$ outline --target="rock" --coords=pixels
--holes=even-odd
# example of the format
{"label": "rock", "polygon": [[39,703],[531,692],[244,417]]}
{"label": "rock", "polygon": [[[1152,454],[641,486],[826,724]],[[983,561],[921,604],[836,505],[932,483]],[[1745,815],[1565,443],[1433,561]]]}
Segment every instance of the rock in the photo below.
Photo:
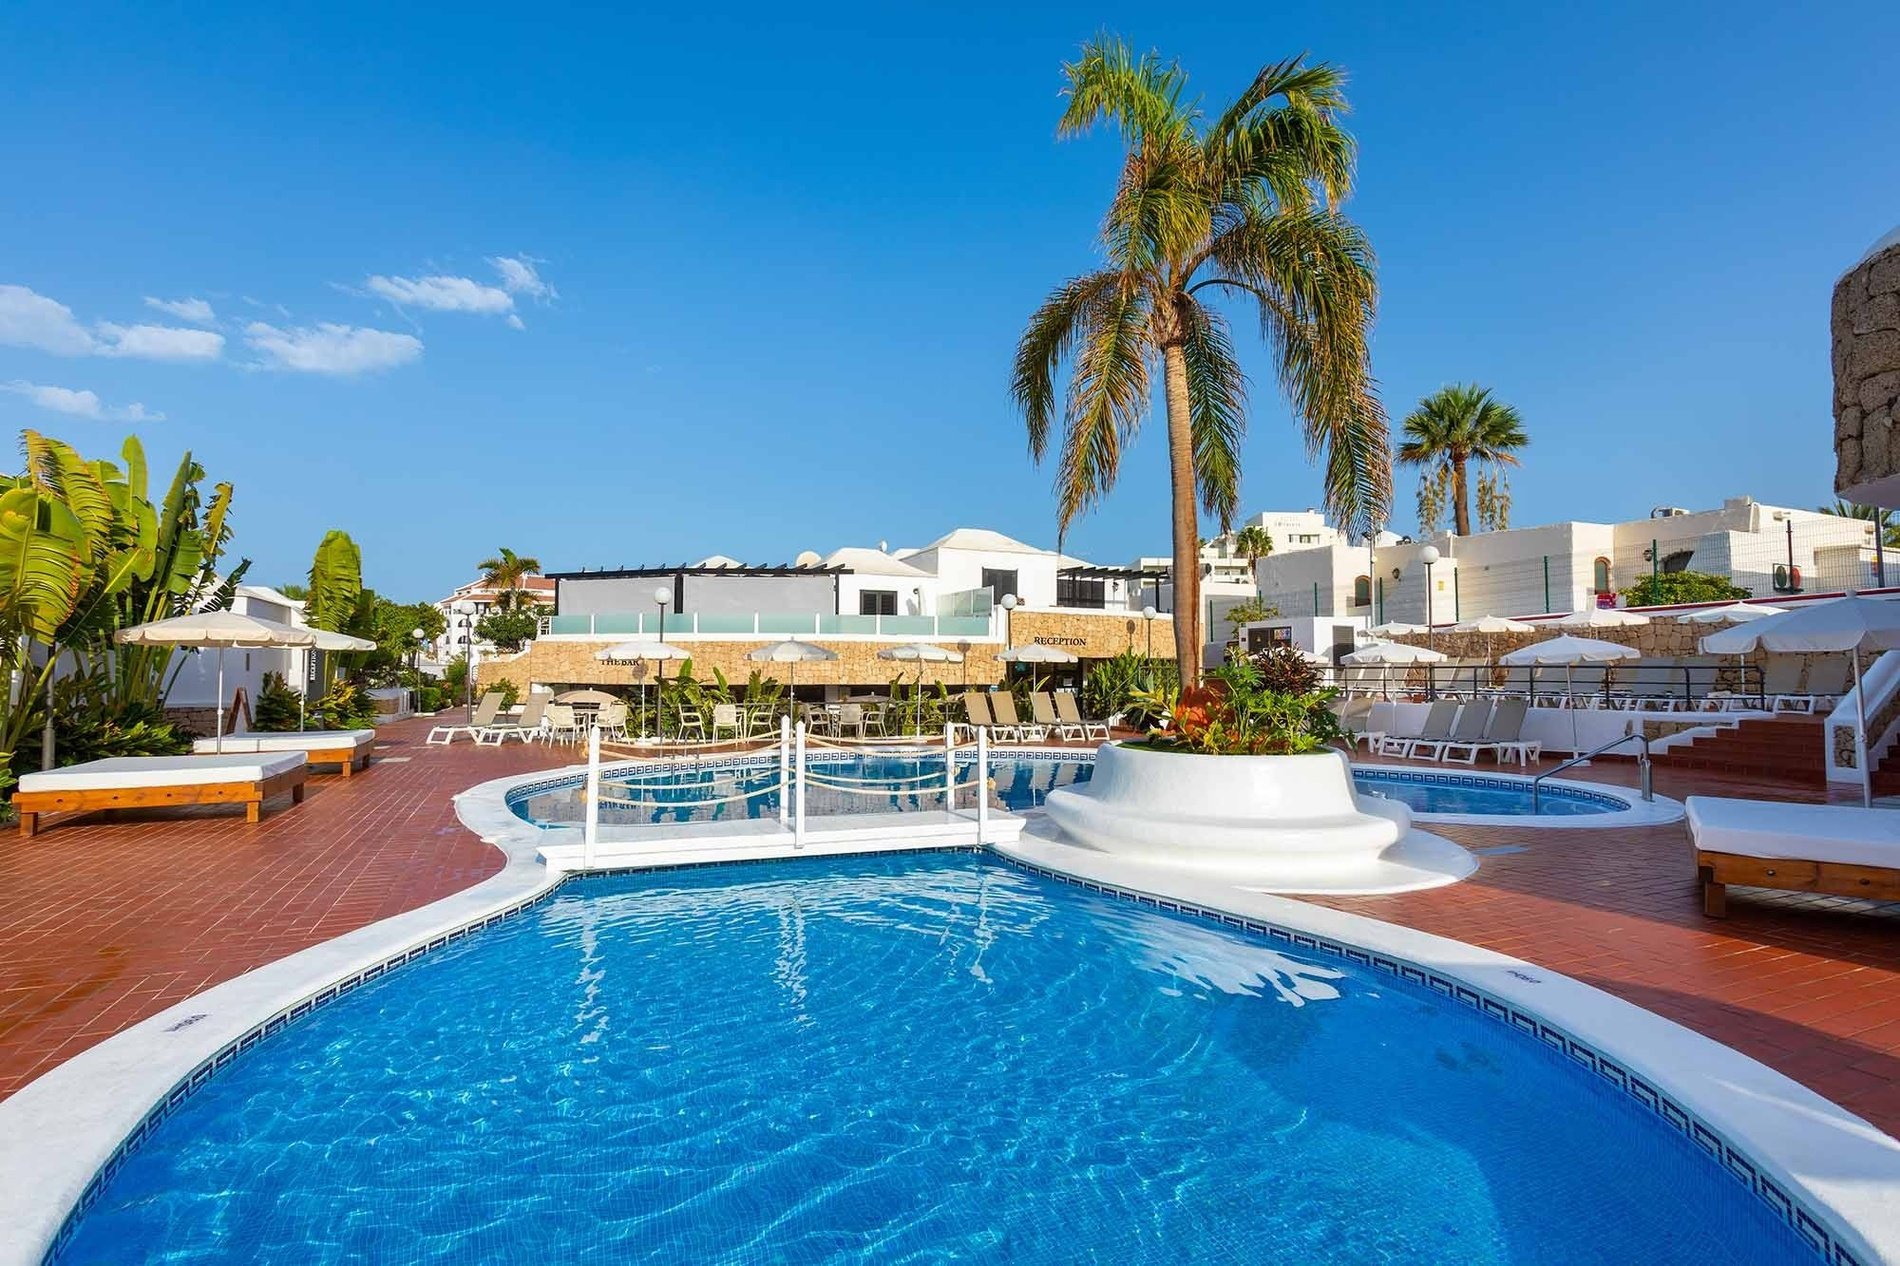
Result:
{"label": "rock", "polygon": [[1900,292],[1900,247],[1891,247],[1857,271],[1865,273],[1866,293],[1869,297]]}
{"label": "rock", "polygon": [[1881,330],[1900,329],[1900,292],[1875,296],[1849,314],[1852,332],[1858,336]]}
{"label": "rock", "polygon": [[1863,380],[1873,376],[1900,370],[1900,330],[1880,330],[1857,338],[1849,356],[1848,371],[1851,378]]}
{"label": "rock", "polygon": [[1868,414],[1863,420],[1860,443],[1863,477],[1884,477],[1892,472],[1891,453],[1892,422],[1890,413]]}
{"label": "rock", "polygon": [[1900,371],[1888,371],[1862,380],[1858,385],[1857,401],[1862,410],[1872,410],[1892,403],[1900,397]]}
{"label": "rock", "polygon": [[1858,439],[1862,429],[1863,411],[1857,407],[1851,406],[1838,411],[1834,433],[1837,445],[1842,441],[1849,439]]}

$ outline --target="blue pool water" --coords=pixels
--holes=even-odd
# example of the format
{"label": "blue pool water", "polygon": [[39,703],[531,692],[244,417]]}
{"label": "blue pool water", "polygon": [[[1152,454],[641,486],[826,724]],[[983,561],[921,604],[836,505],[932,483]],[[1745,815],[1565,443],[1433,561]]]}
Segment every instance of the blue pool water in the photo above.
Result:
{"label": "blue pool water", "polygon": [[[705,766],[695,769],[644,770],[605,778],[601,822],[611,826],[777,816],[777,765],[776,761]],[[944,757],[878,753],[813,764],[813,775],[836,785],[811,787],[807,813],[813,815],[943,808]],[[1405,802],[1416,813],[1526,816],[1532,812],[1528,787],[1522,782],[1479,775],[1360,768],[1354,772],[1359,790]],[[1039,807],[1053,789],[1089,780],[1094,765],[1087,758],[1003,754],[991,760],[995,804],[1016,811]],[[510,799],[514,813],[529,821],[546,824],[580,823],[583,813],[579,779],[569,776]],[[1612,797],[1547,785],[1538,804],[1539,817],[1587,815],[1625,810],[1625,803]],[[960,760],[957,779],[965,783],[974,777],[974,764]],[[959,792],[959,805],[971,806],[974,789]]]}
{"label": "blue pool water", "polygon": [[1428,991],[1318,953],[1283,954],[1264,939],[1038,878],[969,853],[697,869],[572,883],[529,911],[360,988],[266,1040],[184,1102],[111,1181],[62,1256],[62,1263],[1009,1263],[1563,1264],[1790,1263],[1813,1259],[1763,1203],[1627,1096],[1521,1033]]}

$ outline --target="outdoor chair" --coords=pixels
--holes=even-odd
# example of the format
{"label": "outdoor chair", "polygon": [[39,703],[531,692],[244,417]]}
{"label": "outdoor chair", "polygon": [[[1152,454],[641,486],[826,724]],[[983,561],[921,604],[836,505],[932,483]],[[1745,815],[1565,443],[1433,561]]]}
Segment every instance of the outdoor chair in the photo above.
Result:
{"label": "outdoor chair", "polygon": [[999,736],[1007,741],[1020,742],[1042,741],[1048,732],[1041,727],[1021,721],[1016,711],[1013,694],[1006,690],[993,691],[990,700]]}
{"label": "outdoor chair", "polygon": [[603,706],[595,718],[595,727],[601,731],[604,737],[624,741],[628,738],[629,706],[623,702]]}
{"label": "outdoor chair", "polygon": [[1849,691],[1851,666],[1847,657],[1837,655],[1814,661],[1809,668],[1804,690],[1810,712],[1825,706],[1832,707]]}
{"label": "outdoor chair", "polygon": [[744,732],[742,715],[738,705],[729,703],[718,703],[713,705],[710,735],[712,741],[718,741],[722,735],[729,733],[734,740],[742,739]]}
{"label": "outdoor chair", "polygon": [[572,705],[548,703],[544,711],[545,738],[550,742],[573,742],[579,740],[581,729],[576,710]]}
{"label": "outdoor chair", "polygon": [[[889,732],[887,717],[893,706],[889,703],[864,705],[862,709],[862,732],[868,737],[887,737]],[[914,709],[904,709],[903,713],[907,716],[913,713]]]}
{"label": "outdoor chair", "polygon": [[1054,701],[1058,717],[1068,726],[1080,728],[1084,739],[1097,738],[1106,742],[1110,736],[1110,728],[1105,721],[1085,719],[1080,710],[1078,699],[1072,691],[1060,690],[1055,693]]}
{"label": "outdoor chair", "polygon": [[965,711],[966,720],[959,725],[953,724],[953,742],[955,738],[954,730],[959,729],[966,731],[973,740],[978,730],[994,729],[994,723],[986,699],[982,693],[966,690],[960,698]]}
{"label": "outdoor chair", "polygon": [[746,736],[750,738],[776,735],[779,729],[779,715],[776,709],[770,705],[747,706],[744,711],[746,727]]}
{"label": "outdoor chair", "polygon": [[1565,707],[1570,706],[1570,693],[1572,686],[1566,682],[1565,668],[1554,666],[1537,666],[1534,670],[1530,694],[1534,703],[1540,702],[1548,706]]}
{"label": "outdoor chair", "polygon": [[1774,712],[1785,710],[1801,712],[1813,712],[1812,698],[1799,693],[1803,674],[1801,661],[1791,656],[1778,655],[1770,657],[1763,671],[1763,689],[1767,710]]}
{"label": "outdoor chair", "polygon": [[503,695],[501,691],[489,691],[483,695],[467,724],[438,725],[432,728],[426,738],[424,743],[446,745],[451,744],[456,734],[467,734],[474,738],[484,729],[493,724],[502,705]]}
{"label": "outdoor chair", "polygon": [[673,737],[679,740],[705,742],[707,735],[704,719],[701,713],[696,709],[680,707],[677,725]]}
{"label": "outdoor chair", "polygon": [[1359,742],[1365,739],[1371,712],[1376,702],[1373,698],[1341,698],[1330,701],[1328,705],[1347,734],[1350,747],[1356,748]]}
{"label": "outdoor chair", "polygon": [[838,735],[854,737],[861,739],[865,737],[865,710],[861,704],[845,703],[840,706],[837,715]]}
{"label": "outdoor chair", "polygon": [[800,716],[808,734],[835,736],[837,732],[836,717],[826,706],[817,704],[801,704]]}
{"label": "outdoor chair", "polygon": [[1479,752],[1490,751],[1497,763],[1502,764],[1507,756],[1513,756],[1526,766],[1541,755],[1541,743],[1522,740],[1522,728],[1528,712],[1528,703],[1519,699],[1505,699],[1498,702],[1485,727],[1482,738],[1476,741],[1450,741],[1445,744],[1441,759],[1475,765]]}
{"label": "outdoor chair", "polygon": [[1441,762],[1448,745],[1454,743],[1472,743],[1481,738],[1488,724],[1492,709],[1492,704],[1473,701],[1460,706],[1455,722],[1447,736],[1442,739],[1419,738],[1408,747],[1407,756]]}
{"label": "outdoor chair", "polygon": [[473,737],[478,745],[500,746],[510,737],[515,737],[526,743],[539,737],[545,711],[551,700],[551,696],[541,692],[531,693],[517,717],[484,727],[476,732]]}
{"label": "outdoor chair", "polygon": [[1060,742],[1082,741],[1085,736],[1081,728],[1064,722],[1058,714],[1053,700],[1048,692],[1038,691],[1030,693],[1030,701],[1034,723],[1048,732],[1054,733]]}
{"label": "outdoor chair", "polygon": [[1528,699],[1532,696],[1533,672],[1531,666],[1517,665],[1508,665],[1506,669],[1503,683],[1495,688],[1494,693],[1511,696],[1521,696]]}
{"label": "outdoor chair", "polygon": [[1459,705],[1456,700],[1439,700],[1431,704],[1420,728],[1410,734],[1388,733],[1379,740],[1376,749],[1380,755],[1409,756],[1414,743],[1439,743],[1449,738]]}

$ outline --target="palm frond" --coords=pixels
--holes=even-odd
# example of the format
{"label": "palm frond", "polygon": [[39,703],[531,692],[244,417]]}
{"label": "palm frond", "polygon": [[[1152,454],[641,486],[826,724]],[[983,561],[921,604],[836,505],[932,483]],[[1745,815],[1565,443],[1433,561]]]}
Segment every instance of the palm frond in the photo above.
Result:
{"label": "palm frond", "polygon": [[[1292,59],[1263,69],[1248,90],[1237,99],[1208,132],[1202,144],[1210,171],[1217,173],[1221,201],[1249,204],[1260,210],[1303,207],[1312,202],[1311,189],[1316,185],[1330,206],[1350,195],[1356,161],[1356,144],[1337,119],[1346,109],[1343,72],[1327,64],[1305,65],[1302,59]],[[1270,201],[1257,196],[1261,186],[1272,195]]]}
{"label": "palm frond", "polygon": [[1100,272],[1074,278],[1057,288],[1033,314],[1017,348],[1011,382],[1011,396],[1025,415],[1031,458],[1040,463],[1046,451],[1050,427],[1057,413],[1058,394],[1055,380],[1058,370],[1074,353],[1080,333],[1087,327],[1089,314],[1106,301],[1121,281],[1115,273]]}
{"label": "palm frond", "polygon": [[1063,67],[1068,86],[1063,93],[1069,100],[1057,128],[1058,137],[1068,139],[1085,133],[1104,120],[1117,126],[1132,144],[1146,138],[1180,137],[1191,134],[1194,117],[1192,106],[1183,106],[1182,95],[1188,79],[1177,63],[1164,62],[1154,50],[1137,56],[1123,39],[1103,34],[1085,45],[1079,58]]}
{"label": "palm frond", "polygon": [[1069,393],[1064,440],[1057,471],[1058,522],[1062,531],[1108,493],[1117,481],[1123,444],[1136,432],[1147,408],[1150,385],[1149,361],[1154,351],[1148,328],[1149,306],[1140,291],[1117,290],[1088,312]]}
{"label": "palm frond", "polygon": [[1224,317],[1217,311],[1186,298],[1177,305],[1185,335],[1182,348],[1188,380],[1196,478],[1202,506],[1217,519],[1223,533],[1231,530],[1239,509],[1241,447],[1246,431],[1247,386]]}

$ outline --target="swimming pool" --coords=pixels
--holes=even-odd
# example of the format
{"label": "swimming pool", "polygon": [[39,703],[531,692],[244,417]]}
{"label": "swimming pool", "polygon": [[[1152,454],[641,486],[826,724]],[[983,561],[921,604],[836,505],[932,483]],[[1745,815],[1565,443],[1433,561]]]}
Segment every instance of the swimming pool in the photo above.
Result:
{"label": "swimming pool", "polygon": [[[603,826],[776,817],[779,803],[777,758],[752,758],[681,766],[648,766],[605,773],[600,819]],[[868,753],[813,761],[813,775],[843,785],[809,787],[808,815],[826,815],[943,807],[944,757],[940,754]],[[1532,814],[1528,782],[1511,776],[1376,767],[1355,767],[1354,779],[1360,791],[1404,802],[1422,821],[1438,816],[1523,818]],[[1052,789],[1087,781],[1093,770],[1093,753],[992,753],[990,771],[996,790],[993,803],[1017,812],[1040,807]],[[540,825],[578,824],[583,818],[582,778],[569,774],[531,781],[507,794],[508,805],[518,818]],[[1631,801],[1615,794],[1562,783],[1544,785],[1536,816],[1586,819],[1631,811]],[[959,760],[957,779],[965,782],[974,776],[973,761]],[[859,787],[885,788],[887,795],[864,794]],[[967,807],[972,792],[964,791],[960,803]]]}
{"label": "swimming pool", "polygon": [[1406,981],[1322,954],[1050,881],[977,855],[935,854],[689,870],[572,882],[527,912],[362,987],[259,1044],[186,1099],[121,1166],[68,1243],[60,1262],[450,1261],[839,1262],[998,1260],[1025,1262],[1789,1263],[1817,1259],[1744,1186],[1628,1096],[1528,1035]]}

